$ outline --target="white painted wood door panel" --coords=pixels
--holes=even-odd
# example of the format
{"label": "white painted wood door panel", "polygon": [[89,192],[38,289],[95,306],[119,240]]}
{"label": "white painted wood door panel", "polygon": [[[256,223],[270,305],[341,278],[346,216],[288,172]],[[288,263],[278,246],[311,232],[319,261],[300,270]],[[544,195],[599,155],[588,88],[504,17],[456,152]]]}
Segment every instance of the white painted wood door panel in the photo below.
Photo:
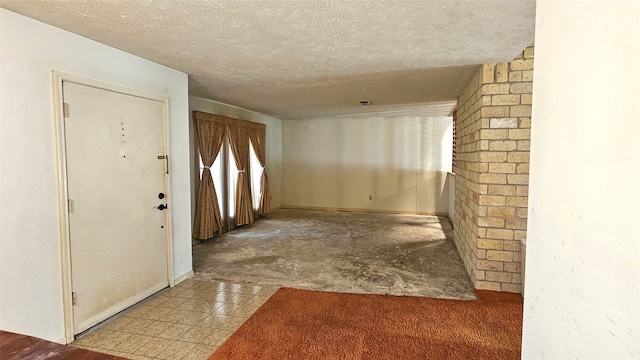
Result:
{"label": "white painted wood door panel", "polygon": [[167,203],[167,197],[159,200],[159,193],[165,194],[165,160],[157,158],[165,155],[163,104],[157,101],[68,82],[63,82],[64,101],[68,109],[65,119],[65,132],[68,194],[70,201],[69,227],[72,287],[74,294],[74,334],[79,333],[168,286],[167,257],[166,211],[158,210],[158,205]]}

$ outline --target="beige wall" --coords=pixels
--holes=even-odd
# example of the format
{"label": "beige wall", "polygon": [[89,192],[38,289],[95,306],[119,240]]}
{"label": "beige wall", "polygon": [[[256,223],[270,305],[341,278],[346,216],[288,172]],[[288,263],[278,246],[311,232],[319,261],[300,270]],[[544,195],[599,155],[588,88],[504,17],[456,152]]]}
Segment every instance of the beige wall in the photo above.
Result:
{"label": "beige wall", "polygon": [[637,62],[640,51],[639,2],[584,1],[580,3],[538,1],[536,13],[536,53],[531,150],[531,168],[525,290],[522,359],[628,359],[640,357],[640,207],[640,67]]}
{"label": "beige wall", "polygon": [[448,211],[448,216],[451,223],[453,224],[455,216],[455,186],[456,182],[454,173],[448,173],[447,178],[447,186],[449,194]]}
{"label": "beige wall", "polygon": [[472,280],[476,288],[499,291],[522,292],[521,242],[526,236],[529,162],[534,47],[530,46],[511,62],[492,65],[486,64],[481,67],[459,97],[456,124],[457,134],[456,180],[454,240]]}
{"label": "beige wall", "polygon": [[190,210],[188,102],[187,75],[96,42],[5,10],[0,8],[0,49],[2,70],[0,74],[1,163],[0,284],[0,328],[53,341],[62,341],[64,337],[62,294],[61,245],[59,218],[56,130],[53,108],[52,69],[106,83],[169,97],[169,120],[172,224],[174,275],[178,278],[192,271]]}
{"label": "beige wall", "polygon": [[195,217],[195,211],[197,182],[199,178],[199,167],[197,153],[194,146],[192,111],[200,111],[253,122],[266,124],[266,167],[269,180],[271,198],[271,209],[276,210],[282,206],[282,120],[239,107],[193,96],[189,96],[189,100],[190,118],[189,122],[190,126],[190,143],[192,167],[191,176],[192,187],[193,191],[191,195],[192,203],[192,213]]}
{"label": "beige wall", "polygon": [[452,121],[450,117],[354,117],[350,118],[332,118],[283,121],[283,206],[399,212],[435,213],[446,214],[448,209],[448,192],[445,188],[446,174],[451,168],[451,151]]}

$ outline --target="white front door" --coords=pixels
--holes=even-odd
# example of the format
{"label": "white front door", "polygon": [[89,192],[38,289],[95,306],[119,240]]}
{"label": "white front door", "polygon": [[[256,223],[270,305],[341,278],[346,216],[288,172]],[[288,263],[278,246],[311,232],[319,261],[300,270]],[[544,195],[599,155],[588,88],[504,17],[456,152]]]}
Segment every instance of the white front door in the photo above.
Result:
{"label": "white front door", "polygon": [[67,188],[69,200],[69,226],[74,333],[79,333],[168,286],[167,211],[162,209],[167,202],[165,178],[166,173],[163,106],[162,102],[64,81],[63,96],[66,109],[65,132],[67,174]]}

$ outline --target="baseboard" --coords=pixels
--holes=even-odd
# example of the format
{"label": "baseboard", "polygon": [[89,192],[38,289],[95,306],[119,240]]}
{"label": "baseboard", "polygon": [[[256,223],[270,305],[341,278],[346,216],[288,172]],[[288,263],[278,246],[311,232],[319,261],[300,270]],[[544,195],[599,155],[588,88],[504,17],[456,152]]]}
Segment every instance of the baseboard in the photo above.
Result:
{"label": "baseboard", "polygon": [[174,286],[184,281],[193,277],[194,277],[194,272],[192,271],[189,272],[181,276],[174,280]]}
{"label": "baseboard", "polygon": [[420,215],[439,216],[447,216],[448,218],[448,213],[435,212],[421,212],[411,211],[389,210],[380,209],[358,208],[349,208],[327,207],[300,206],[294,205],[284,205],[280,208],[285,209],[294,209],[307,210],[328,211],[351,212],[371,213],[394,214]]}

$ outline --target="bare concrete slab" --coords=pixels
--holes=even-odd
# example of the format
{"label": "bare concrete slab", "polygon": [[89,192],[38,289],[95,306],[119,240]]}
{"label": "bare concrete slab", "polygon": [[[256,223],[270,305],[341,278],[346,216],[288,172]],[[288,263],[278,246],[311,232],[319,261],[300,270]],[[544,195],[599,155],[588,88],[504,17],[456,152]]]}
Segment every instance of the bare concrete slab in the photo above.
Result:
{"label": "bare concrete slab", "polygon": [[254,223],[193,246],[194,269],[197,279],[220,280],[340,292],[421,296],[464,299],[475,299],[473,287],[453,242],[453,234],[450,222],[446,217],[415,215],[299,210],[286,209],[278,211]]}

